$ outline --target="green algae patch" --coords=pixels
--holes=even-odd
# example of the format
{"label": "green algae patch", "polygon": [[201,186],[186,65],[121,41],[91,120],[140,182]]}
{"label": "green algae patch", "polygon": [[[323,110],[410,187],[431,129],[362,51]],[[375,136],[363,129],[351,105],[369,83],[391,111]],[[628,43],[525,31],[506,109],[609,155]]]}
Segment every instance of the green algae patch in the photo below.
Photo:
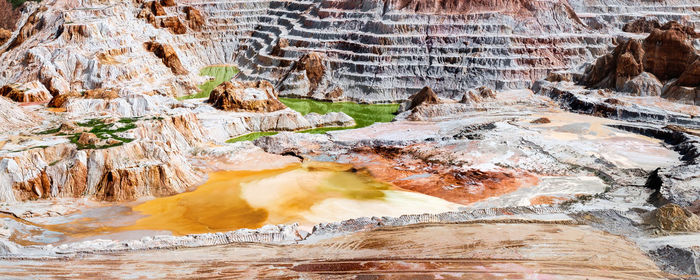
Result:
{"label": "green algae patch", "polygon": [[278,132],[270,131],[266,132],[256,132],[247,134],[230,139],[225,142],[228,143],[233,143],[243,141],[252,141],[264,136],[270,136],[278,134]]}
{"label": "green algae patch", "polygon": [[[326,114],[332,112],[344,112],[355,120],[356,125],[348,127],[322,127],[299,131],[299,133],[322,134],[331,131],[360,128],[365,127],[377,122],[389,122],[393,120],[400,104],[360,104],[352,102],[339,102],[335,103],[308,99],[284,98],[279,98],[280,101],[288,107],[304,115],[311,113]],[[232,143],[242,141],[251,141],[266,136],[276,135],[278,132],[268,131],[270,132],[256,132],[237,137],[226,141],[228,143]]]}
{"label": "green algae patch", "polygon": [[345,130],[347,129],[358,128],[356,127],[318,127],[320,128],[315,128],[306,130],[298,131],[298,133],[321,134],[324,134],[329,131]]}
{"label": "green algae patch", "polygon": [[229,81],[239,72],[238,68],[234,66],[227,65],[225,66],[209,66],[204,68],[200,70],[200,76],[209,76],[215,78],[199,86],[200,92],[196,94],[185,96],[179,97],[178,100],[194,99],[199,98],[207,98],[210,94],[213,89],[224,82]]}
{"label": "green algae patch", "polygon": [[389,122],[393,120],[400,104],[360,104],[352,102],[329,102],[306,99],[284,98],[280,98],[280,101],[290,108],[304,115],[311,113],[325,114],[331,112],[342,112],[355,119],[356,125],[352,127],[326,127],[300,131],[303,133],[309,133],[322,134],[328,131],[359,128],[368,126],[376,122]]}

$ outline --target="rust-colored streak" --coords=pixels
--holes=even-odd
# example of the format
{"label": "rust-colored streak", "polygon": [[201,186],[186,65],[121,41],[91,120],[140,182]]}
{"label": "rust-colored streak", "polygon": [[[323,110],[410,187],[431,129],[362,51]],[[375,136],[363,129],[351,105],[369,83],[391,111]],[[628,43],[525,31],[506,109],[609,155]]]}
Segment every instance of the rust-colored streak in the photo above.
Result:
{"label": "rust-colored streak", "polygon": [[407,154],[401,148],[387,147],[376,147],[374,148],[360,148],[355,150],[355,154],[350,156],[354,165],[359,168],[364,168],[374,177],[384,181],[390,182],[399,188],[441,198],[454,203],[467,204],[479,201],[484,199],[509,193],[523,187],[535,186],[540,181],[536,176],[525,172],[519,172],[511,170],[504,170],[500,172],[475,170],[477,169],[463,170],[437,163],[427,162]]}

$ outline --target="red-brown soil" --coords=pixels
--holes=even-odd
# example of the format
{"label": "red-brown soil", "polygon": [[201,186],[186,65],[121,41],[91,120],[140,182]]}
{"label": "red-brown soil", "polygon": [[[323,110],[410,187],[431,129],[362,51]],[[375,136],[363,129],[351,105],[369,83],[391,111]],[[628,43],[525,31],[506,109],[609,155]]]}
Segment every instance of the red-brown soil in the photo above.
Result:
{"label": "red-brown soil", "polygon": [[474,169],[464,170],[456,168],[446,164],[425,161],[414,156],[409,152],[401,148],[387,147],[364,147],[355,149],[353,154],[349,157],[356,168],[364,169],[377,179],[389,182],[402,189],[413,191],[437,197],[456,203],[468,204],[492,197],[509,193],[521,187],[535,186],[539,181],[537,177],[524,171],[510,170],[496,171],[483,171]]}

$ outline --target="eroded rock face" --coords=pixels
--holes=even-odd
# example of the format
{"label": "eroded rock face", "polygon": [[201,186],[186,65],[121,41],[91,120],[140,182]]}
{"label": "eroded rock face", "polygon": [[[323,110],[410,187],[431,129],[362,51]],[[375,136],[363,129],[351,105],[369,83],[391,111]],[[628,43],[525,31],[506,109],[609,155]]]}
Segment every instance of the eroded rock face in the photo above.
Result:
{"label": "eroded rock face", "polygon": [[655,29],[662,27],[657,19],[649,18],[640,18],[636,20],[628,23],[623,26],[622,30],[626,32],[635,33],[651,33]]}
{"label": "eroded rock face", "polygon": [[700,58],[697,58],[693,63],[686,68],[686,69],[680,76],[675,84],[679,86],[696,87],[700,86]]}
{"label": "eroded rock face", "polygon": [[[283,57],[285,53],[284,49],[288,47],[289,47],[289,41],[285,38],[280,38],[274,46],[272,47],[271,54],[272,55],[280,57]],[[289,66],[285,64],[280,66]]]}
{"label": "eroded rock face", "polygon": [[[447,119],[479,110],[491,110],[503,106],[507,106],[507,98],[499,102],[496,91],[486,87],[480,87],[463,94],[461,99],[457,102],[447,99],[440,99],[433,91],[432,95],[429,88],[425,88],[420,92],[412,97],[413,99],[401,104],[399,111],[400,113],[395,119],[404,119],[414,121],[436,121],[442,119]],[[412,102],[424,100],[411,109],[406,109],[412,107]]]}
{"label": "eroded rock face", "polygon": [[[143,19],[157,28],[165,28],[169,30],[174,34],[186,34],[187,29],[177,16],[169,16],[164,7],[175,6],[175,3],[171,0],[167,1],[152,1],[144,3],[137,17]],[[192,11],[192,7],[186,7],[185,11],[186,13],[186,19],[192,23],[196,24],[196,31],[203,24],[203,20],[197,10]],[[194,29],[193,25],[189,25]],[[199,16],[198,19],[194,17]]]}
{"label": "eroded rock face", "polygon": [[159,58],[160,58],[165,65],[170,68],[173,73],[179,75],[183,75],[189,73],[182,65],[178,56],[171,45],[163,44],[156,42],[148,42],[143,46],[149,51],[155,54]]}
{"label": "eroded rock face", "polygon": [[95,134],[86,132],[82,132],[77,142],[78,144],[83,145],[96,145],[100,140]]}
{"label": "eroded rock face", "polygon": [[663,91],[663,84],[652,74],[647,72],[643,72],[643,73],[624,82],[619,90],[628,93],[632,95],[645,96],[660,96]]}
{"label": "eroded rock face", "polygon": [[672,100],[692,104],[699,104],[693,87],[700,86],[700,66],[698,50],[694,47],[690,40],[698,36],[691,27],[682,25],[675,22],[670,22],[660,27],[653,29],[648,37],[641,42],[631,39],[617,46],[613,52],[597,59],[594,65],[587,68],[579,83],[594,88],[607,88],[642,96],[660,96]]}
{"label": "eroded rock face", "polygon": [[587,72],[583,80],[583,84],[596,88],[621,88],[624,83],[630,79],[640,74],[644,71],[643,63],[644,51],[640,42],[632,39],[620,44],[614,49],[612,53],[597,59],[595,64]]}
{"label": "eroded rock face", "polygon": [[674,21],[672,20],[662,25],[660,29],[665,30],[677,30],[682,32],[687,35],[688,38],[691,39],[700,38],[700,34],[696,33],[695,29],[691,23],[687,22],[684,24],[678,21]]}
{"label": "eroded rock face", "polygon": [[[310,52],[300,57],[297,61],[292,63],[290,70],[285,74],[283,79],[280,84],[280,94],[287,96],[291,96],[308,97],[320,100],[339,101],[343,95],[343,90],[331,82],[331,73],[329,73],[331,65],[326,55],[318,52]],[[288,39],[282,38],[271,49],[271,55],[277,55],[284,56],[285,51],[284,49],[289,47]],[[279,66],[284,66],[291,63],[287,61],[282,61]]]}
{"label": "eroded rock face", "polygon": [[111,99],[118,98],[119,94],[118,90],[111,88],[99,88],[97,89],[93,89],[85,91],[82,95],[83,98],[102,99]]}
{"label": "eroded rock face", "polygon": [[[187,30],[184,14],[176,13],[177,9],[163,9],[167,14],[156,17],[150,9],[155,6],[158,14],[160,4],[147,3],[143,8],[151,16],[155,26],[145,18],[141,19],[137,17],[142,8],[139,2],[111,2],[106,7],[104,1],[89,0],[78,2],[65,1],[51,2],[40,2],[28,1],[23,10],[22,26],[17,31],[18,35],[5,45],[0,54],[0,85],[11,84],[22,84],[38,80],[55,96],[72,91],[80,92],[102,88],[114,88],[121,92],[132,94],[156,91],[173,96],[193,94],[198,90],[197,85],[206,79],[191,72],[211,63],[199,58],[183,59],[185,53],[198,53],[193,45],[182,44],[187,41],[193,42],[191,34],[175,34],[168,29],[161,27],[161,21],[168,21],[168,17],[178,18],[172,26]],[[164,48],[163,53],[177,53],[181,68],[168,56],[160,57],[149,55],[150,50],[143,47],[145,43],[151,43],[156,37],[159,44],[171,46],[172,52]]]}
{"label": "eroded rock face", "polygon": [[[141,197],[170,195],[184,191],[201,182],[203,174],[194,170],[183,154],[195,144],[206,140],[196,118],[174,118],[154,119],[144,124],[138,124],[132,133],[138,135],[138,140],[118,146],[103,148],[98,147],[106,140],[99,139],[94,133],[82,132],[77,139],[77,144],[89,147],[86,149],[77,149],[76,145],[64,143],[44,148],[30,149],[15,153],[6,153],[0,156],[0,201],[18,201],[32,199],[62,197],[88,197],[100,200],[113,201],[133,200]],[[61,131],[74,133],[80,130],[76,127],[70,128],[71,124],[61,127]],[[184,125],[181,121],[192,121]]]}
{"label": "eroded rock face", "polygon": [[98,99],[109,100],[114,99],[119,97],[119,92],[115,89],[110,89],[100,88],[98,89],[88,90],[81,93],[74,91],[67,92],[54,96],[49,102],[46,106],[53,108],[64,108],[67,103],[70,99]]}
{"label": "eroded rock face", "polygon": [[686,70],[698,57],[697,51],[688,40],[695,34],[688,34],[686,29],[681,25],[674,23],[665,24],[663,29],[656,29],[644,40],[643,45],[645,53],[644,58],[644,70],[648,72],[652,73],[662,80],[667,80],[681,76]]}
{"label": "eroded rock face", "polygon": [[430,87],[426,86],[417,93],[410,97],[408,105],[406,106],[406,110],[410,110],[424,104],[436,104],[440,103],[439,97],[437,95]]}
{"label": "eroded rock face", "polygon": [[184,191],[188,187],[175,179],[182,174],[176,174],[179,170],[174,170],[167,165],[150,165],[135,169],[131,168],[110,170],[104,175],[99,183],[100,187],[95,195],[95,198],[104,201],[129,201],[139,197],[152,196],[160,197],[173,195]]}
{"label": "eroded rock face", "polygon": [[[182,155],[158,142],[135,142],[110,149],[94,150],[88,155],[88,178],[87,183],[88,193],[93,195],[100,200],[115,201],[131,200],[141,197],[170,195],[184,191],[193,186],[201,180],[201,174],[195,172]],[[136,167],[133,163],[139,163]]]}
{"label": "eroded rock face", "polygon": [[15,38],[11,41],[7,47],[6,51],[14,48],[18,46],[24,42],[29,38],[35,34],[42,28],[43,28],[45,23],[39,14],[40,10],[38,9],[31,14],[28,18],[24,24],[19,30],[19,32]]}
{"label": "eroded rock face", "polygon": [[188,22],[190,28],[196,31],[200,31],[205,23],[204,19],[200,11],[190,6],[186,6],[184,10],[186,15],[186,19]]}
{"label": "eroded rock face", "polygon": [[678,102],[694,105],[700,106],[700,87],[692,87],[680,86],[673,84],[667,86],[664,90],[661,96],[666,99]]}
{"label": "eroded rock face", "polygon": [[83,96],[79,93],[74,91],[69,91],[71,92],[67,92],[59,94],[55,96],[51,99],[47,105],[48,107],[53,108],[61,108],[65,105],[69,98],[79,98]]}
{"label": "eroded rock face", "polygon": [[45,102],[51,99],[52,97],[48,90],[40,83],[38,81],[34,81],[26,84],[18,85],[6,85],[0,88],[0,96],[4,96],[16,102],[24,103],[31,102]]}
{"label": "eroded rock face", "polygon": [[142,122],[138,123],[136,128],[132,132],[137,139],[147,139],[155,141],[160,141],[164,143],[170,148],[175,150],[186,151],[200,143],[206,142],[210,140],[211,133],[204,128],[195,114],[190,113],[166,117],[159,121]]}
{"label": "eroded rock face", "polygon": [[170,16],[170,17],[159,18],[160,23],[160,27],[169,29],[172,33],[179,35],[184,34],[187,32],[187,28],[185,26],[180,20],[178,17],[174,16]]}
{"label": "eroded rock face", "polygon": [[266,81],[260,81],[256,82],[226,82],[213,89],[207,102],[216,108],[221,110],[232,111],[255,112],[271,112],[280,110],[287,107],[277,99],[277,94],[272,85]]}
{"label": "eroded rock face", "polygon": [[155,1],[151,2],[144,3],[138,15],[138,18],[143,19],[147,22],[151,24],[155,27],[158,27],[156,23],[156,14],[160,13],[165,14],[165,12],[160,5],[160,4]]}
{"label": "eroded rock face", "polygon": [[669,203],[651,212],[649,217],[653,225],[665,231],[674,232],[691,232],[700,231],[700,217],[699,217],[688,210],[676,204]]}
{"label": "eroded rock face", "polygon": [[479,103],[486,100],[490,100],[496,98],[496,92],[488,87],[480,87],[473,91],[469,91],[464,95],[460,101],[460,103],[467,104],[475,103]]}
{"label": "eroded rock face", "polygon": [[531,122],[531,123],[538,124],[544,124],[551,123],[551,120],[549,118],[543,117],[541,118],[536,119],[532,121]]}
{"label": "eroded rock face", "polygon": [[158,16],[163,16],[167,15],[163,7],[159,1],[152,1],[144,4],[144,6],[148,7],[153,14],[153,15]]}
{"label": "eroded rock face", "polygon": [[295,66],[293,70],[300,71],[306,71],[306,76],[309,80],[310,92],[313,92],[318,86],[325,72],[325,69],[323,63],[324,58],[321,54],[313,52],[306,55],[302,56]]}
{"label": "eroded rock face", "polygon": [[12,35],[12,33],[11,31],[6,29],[0,28],[0,45],[2,45],[10,39]]}

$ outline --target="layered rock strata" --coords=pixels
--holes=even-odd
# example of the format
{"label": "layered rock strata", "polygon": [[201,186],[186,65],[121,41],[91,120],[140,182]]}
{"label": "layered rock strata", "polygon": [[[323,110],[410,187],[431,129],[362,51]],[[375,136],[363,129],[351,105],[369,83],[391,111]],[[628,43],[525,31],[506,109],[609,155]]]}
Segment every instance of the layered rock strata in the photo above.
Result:
{"label": "layered rock strata", "polygon": [[[549,72],[592,59],[605,53],[625,23],[646,16],[660,21],[677,20],[692,23],[698,21],[698,15],[690,11],[698,5],[686,4],[627,1],[617,2],[613,9],[606,1],[527,2],[501,1],[492,3],[461,1],[446,2],[428,1],[363,1],[358,3],[346,1],[259,1],[252,3],[214,3],[187,1],[186,4],[201,10],[207,20],[199,39],[216,38],[225,48],[241,50],[232,54],[215,46],[208,52],[235,58],[235,62],[241,69],[240,79],[253,80],[266,79],[279,86],[281,95],[310,97],[327,100],[351,100],[372,102],[404,100],[425,86],[429,86],[443,97],[459,98],[469,89],[484,85],[498,89],[528,87],[533,80],[544,78]],[[244,17],[230,17],[244,12]]]}
{"label": "layered rock strata", "polygon": [[690,26],[681,25],[675,22],[669,22],[658,28],[653,29],[649,35],[641,42],[635,39],[631,39],[618,45],[611,53],[597,59],[595,63],[587,68],[586,71],[578,82],[591,88],[608,88],[630,93],[634,95],[659,96],[669,99],[696,105],[700,104],[700,98],[697,94],[700,86],[700,51],[694,47],[691,41],[698,36]]}
{"label": "layered rock strata", "polygon": [[[676,20],[691,24],[698,22],[697,5],[672,1],[654,2],[622,1],[611,7],[606,1],[536,1],[527,3],[515,1],[482,2],[394,1],[375,0],[362,2],[317,0],[313,1],[264,1],[227,3],[188,0],[163,4],[157,1],[139,3],[90,1],[79,4],[63,1],[28,4],[23,10],[21,25],[3,52],[0,84],[23,83],[38,79],[54,94],[100,88],[119,88],[132,93],[157,91],[176,96],[194,93],[203,79],[195,75],[201,67],[217,64],[236,64],[242,71],[239,78],[245,80],[268,80],[285,96],[301,96],[327,100],[349,100],[371,102],[403,101],[427,85],[443,97],[458,99],[469,89],[485,85],[495,89],[524,88],[554,70],[562,70],[605,53],[624,24],[645,16],[662,22]],[[163,56],[149,55],[143,45],[155,39],[164,49],[164,53],[176,54],[187,73]]]}
{"label": "layered rock strata", "polygon": [[[185,57],[184,50],[176,46],[186,43],[196,44],[191,34],[174,34],[167,28],[155,27],[144,20],[138,18],[139,4],[129,1],[91,1],[75,2],[58,0],[38,3],[29,0],[23,9],[23,17],[19,22],[18,29],[0,51],[0,85],[39,81],[54,95],[104,88],[112,88],[128,94],[152,92],[156,91],[173,96],[192,94],[198,91],[197,85],[206,80],[196,75],[201,67],[208,65],[195,56]],[[191,30],[181,23],[181,29]],[[174,17],[179,20],[179,13]]]}

